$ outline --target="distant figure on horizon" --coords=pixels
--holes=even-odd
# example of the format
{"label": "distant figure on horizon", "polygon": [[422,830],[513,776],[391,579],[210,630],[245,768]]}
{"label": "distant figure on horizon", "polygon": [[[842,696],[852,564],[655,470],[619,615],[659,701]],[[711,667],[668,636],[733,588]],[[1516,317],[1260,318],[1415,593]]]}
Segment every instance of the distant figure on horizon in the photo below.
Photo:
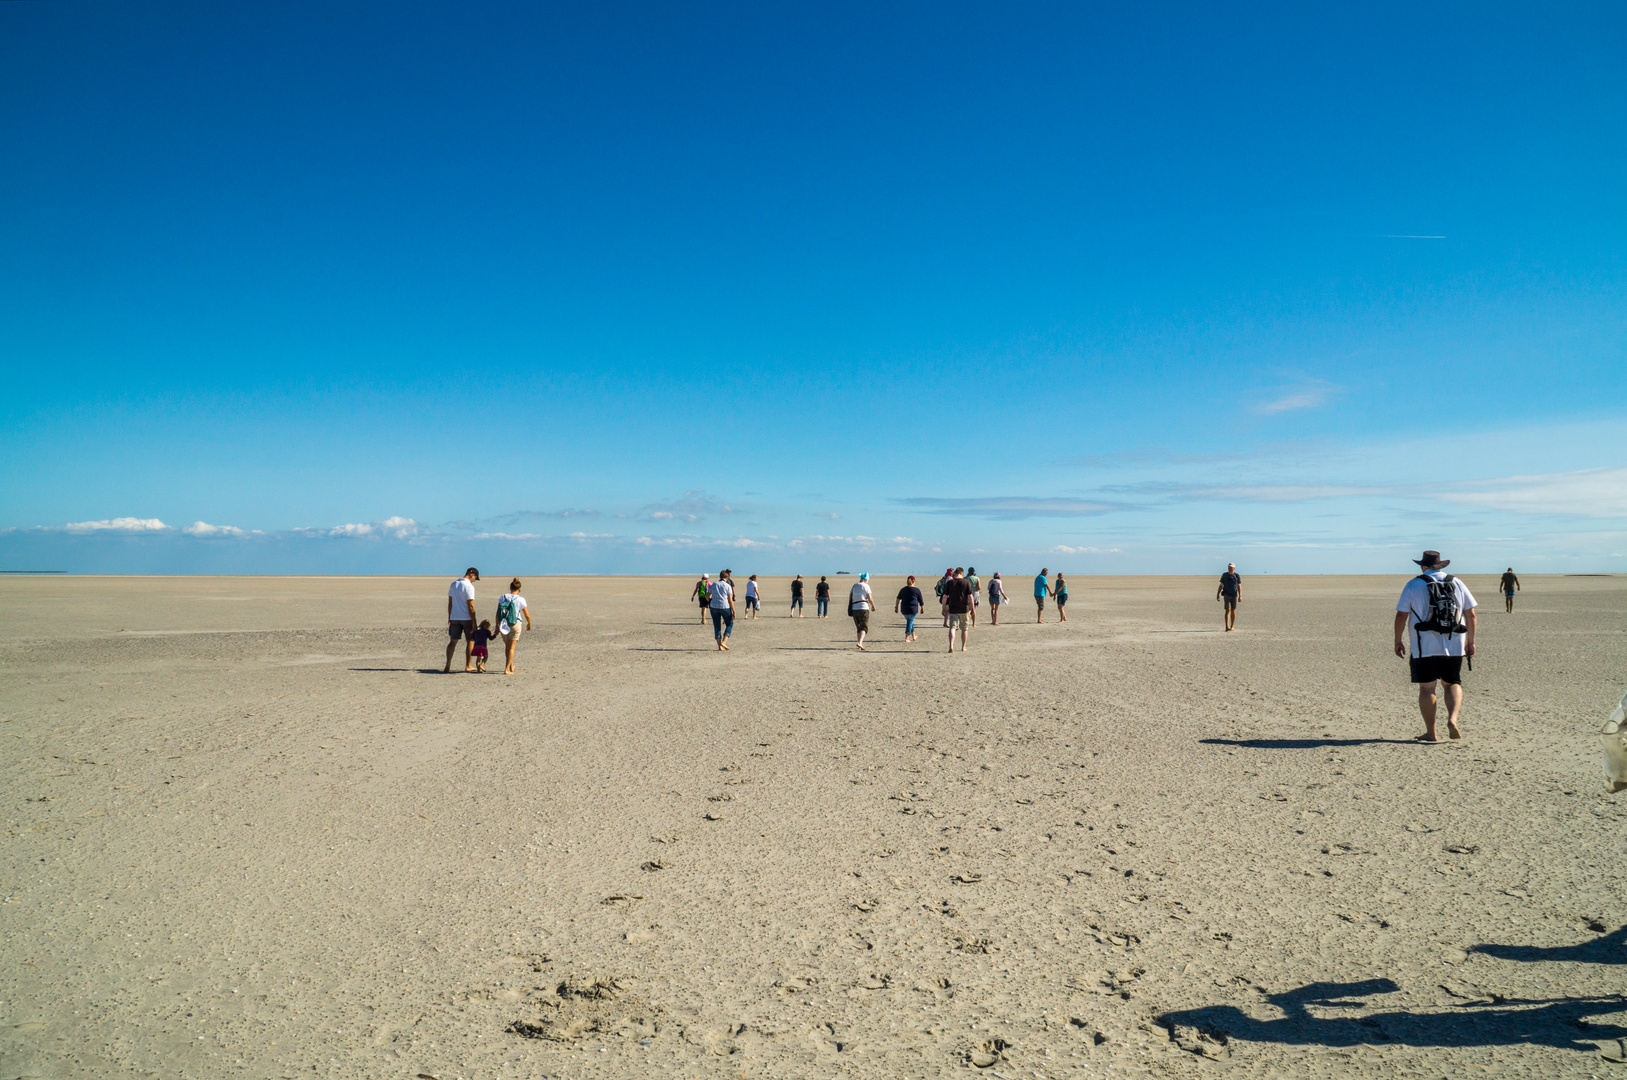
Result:
{"label": "distant figure on horizon", "polygon": [[728,640],[731,635],[735,616],[734,605],[734,592],[730,578],[730,570],[724,569],[717,580],[713,582],[709,591],[709,608],[714,627],[714,635],[718,651],[729,651]]}
{"label": "distant figure on horizon", "polygon": [[700,611],[700,621],[704,625],[708,617],[710,586],[709,574],[703,573],[692,591],[692,599],[698,599]]}
{"label": "distant figure on horizon", "polygon": [[1505,613],[1512,613],[1514,604],[1515,593],[1520,590],[1519,580],[1510,566],[1501,577],[1501,588],[1505,598]]}
{"label": "distant figure on horizon", "polygon": [[822,575],[816,586],[816,617],[823,618],[828,617],[828,612],[831,588],[826,576]]}
{"label": "distant figure on horizon", "polygon": [[970,616],[970,624],[975,627],[977,623],[978,608],[981,597],[982,589],[980,580],[977,576],[974,567],[968,566],[965,572],[965,578],[972,590]]}
{"label": "distant figure on horizon", "polygon": [[473,642],[472,637],[476,627],[475,594],[473,583],[479,580],[480,575],[476,568],[470,566],[463,576],[452,581],[448,593],[448,630],[450,639],[446,649],[446,660],[443,673],[450,673],[450,666],[459,638],[465,639],[466,672],[473,670],[472,657]]}
{"label": "distant figure on horizon", "polygon": [[505,675],[514,675],[514,663],[517,643],[523,630],[529,631],[532,625],[527,602],[521,594],[522,584],[519,578],[511,579],[509,591],[500,597],[497,609],[498,634],[505,646]]}
{"label": "distant figure on horizon", "polygon": [[899,592],[895,600],[895,613],[904,614],[906,633],[905,642],[912,642],[916,640],[915,631],[915,620],[924,607],[924,597],[921,591],[916,585],[916,576],[910,575],[906,584]]}
{"label": "distant figure on horizon", "polygon": [[1216,597],[1217,602],[1224,600],[1224,620],[1225,630],[1230,633],[1235,627],[1237,606],[1240,602],[1241,580],[1234,563],[1228,563],[1227,571],[1220,576]]}
{"label": "distant figure on horizon", "polygon": [[1450,562],[1441,558],[1439,552],[1428,549],[1417,562],[1422,572],[1407,583],[1398,601],[1394,623],[1394,650],[1397,657],[1410,657],[1411,681],[1418,686],[1418,705],[1427,730],[1415,740],[1427,743],[1438,743],[1436,682],[1443,684],[1448,713],[1448,734],[1453,740],[1462,738],[1459,720],[1462,699],[1461,670],[1465,658],[1476,655],[1476,601],[1462,581],[1443,572]]}
{"label": "distant figure on horizon", "polygon": [[994,572],[988,585],[988,596],[991,612],[991,625],[998,625],[999,610],[1009,599],[1004,591],[1003,581],[999,572]]}
{"label": "distant figure on horizon", "polygon": [[869,576],[867,572],[861,572],[858,579],[851,588],[848,611],[855,623],[857,636],[857,648],[862,651],[866,651],[864,640],[868,630],[870,614],[874,609],[873,593],[868,581]]}
{"label": "distant figure on horizon", "polygon": [[791,585],[791,600],[790,617],[803,617],[804,583],[800,574],[795,577]]}
{"label": "distant figure on horizon", "polygon": [[1065,607],[1068,596],[1067,586],[1062,571],[1057,572],[1053,592],[1060,622],[1067,622]]}
{"label": "distant figure on horizon", "polygon": [[760,595],[757,582],[757,575],[751,574],[746,585],[745,603],[747,614],[746,618],[756,619],[760,610]]}
{"label": "distant figure on horizon", "polygon": [[972,589],[962,570],[957,568],[944,588],[944,603],[948,625],[948,652],[954,652],[955,635],[958,628],[961,638],[961,652],[966,651],[969,637],[969,615],[972,604]]}
{"label": "distant figure on horizon", "polygon": [[1034,595],[1037,607],[1037,623],[1043,623],[1043,612],[1047,596],[1052,595],[1047,580],[1048,568],[1043,568],[1034,580]]}

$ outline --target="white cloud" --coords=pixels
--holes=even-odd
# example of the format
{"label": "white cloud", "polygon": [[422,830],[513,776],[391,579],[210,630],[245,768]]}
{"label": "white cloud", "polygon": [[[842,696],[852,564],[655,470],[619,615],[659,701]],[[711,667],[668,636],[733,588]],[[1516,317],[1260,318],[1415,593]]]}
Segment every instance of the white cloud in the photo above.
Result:
{"label": "white cloud", "polygon": [[1076,547],[1064,545],[1056,545],[1049,549],[1049,553],[1068,555],[1101,554],[1117,554],[1122,552],[1120,548],[1101,548],[1088,546],[1082,547]]}
{"label": "white cloud", "polygon": [[349,523],[326,530],[325,536],[338,538],[383,538],[408,539],[422,534],[425,530],[412,518],[393,516],[381,521],[366,523]]}
{"label": "white cloud", "polygon": [[115,532],[146,533],[169,531],[170,527],[158,519],[142,519],[130,517],[121,517],[110,519],[70,523],[64,525],[65,531],[73,533]]}
{"label": "white cloud", "polygon": [[820,512],[813,515],[825,520],[832,521],[839,520],[840,516],[839,514],[832,512]]}
{"label": "white cloud", "polygon": [[[661,511],[650,514],[651,520],[668,520],[674,518],[674,514],[670,512]],[[688,520],[694,520],[692,517]]]}
{"label": "white cloud", "polygon": [[1563,514],[1598,518],[1627,517],[1627,468],[1597,468],[1570,472],[1500,478],[1458,485],[1458,490],[1441,492],[1440,497],[1448,501],[1528,514]]}
{"label": "white cloud", "polygon": [[631,541],[647,548],[690,549],[713,548],[756,549],[768,549],[777,545],[742,537],[731,539],[716,539],[693,536],[659,537],[640,536]]}
{"label": "white cloud", "polygon": [[878,538],[861,535],[851,537],[816,535],[798,536],[786,544],[787,548],[800,552],[812,549],[839,549],[854,552],[888,551],[897,552],[909,552],[923,549],[923,542],[904,536],[897,536],[890,538]]}
{"label": "white cloud", "polygon": [[606,534],[579,532],[571,532],[568,537],[580,541],[615,539],[614,534]]}
{"label": "white cloud", "polygon": [[1318,381],[1278,392],[1276,397],[1255,404],[1251,409],[1256,415],[1273,416],[1288,412],[1318,408],[1325,404],[1333,397],[1342,392],[1342,388]]}
{"label": "white cloud", "polygon": [[958,498],[916,497],[890,500],[896,504],[927,513],[942,515],[969,516],[1001,521],[1016,521],[1034,518],[1094,516],[1124,509],[1122,504],[1085,499],[1052,497],[988,497]]}
{"label": "white cloud", "polygon": [[242,537],[248,535],[246,531],[235,526],[213,525],[200,520],[180,529],[184,534],[196,537]]}

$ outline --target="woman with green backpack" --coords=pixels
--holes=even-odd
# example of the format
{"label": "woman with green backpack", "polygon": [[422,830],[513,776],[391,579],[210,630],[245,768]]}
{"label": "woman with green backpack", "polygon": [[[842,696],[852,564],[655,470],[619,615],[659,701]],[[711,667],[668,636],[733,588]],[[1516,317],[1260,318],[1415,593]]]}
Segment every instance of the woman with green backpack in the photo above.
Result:
{"label": "woman with green backpack", "polygon": [[531,621],[527,603],[520,593],[522,585],[520,579],[516,578],[510,582],[509,591],[499,598],[497,609],[498,634],[505,646],[506,662],[504,675],[514,674],[514,663],[515,649],[522,632],[521,622],[523,618],[524,630],[531,630]]}

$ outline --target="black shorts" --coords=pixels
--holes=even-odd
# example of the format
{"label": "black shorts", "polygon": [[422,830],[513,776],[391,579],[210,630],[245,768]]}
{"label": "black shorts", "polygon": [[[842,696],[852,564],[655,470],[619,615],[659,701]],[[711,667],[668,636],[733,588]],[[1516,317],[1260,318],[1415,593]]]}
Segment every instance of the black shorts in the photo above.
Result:
{"label": "black shorts", "polygon": [[450,641],[455,643],[466,635],[472,642],[475,629],[475,622],[471,619],[466,620],[450,620],[448,626]]}
{"label": "black shorts", "polygon": [[1057,607],[1060,608],[1064,607],[1068,598],[1068,593],[1062,593],[1055,596],[1055,602]]}
{"label": "black shorts", "polygon": [[1450,685],[1461,685],[1462,656],[1427,656],[1415,657],[1410,660],[1412,682],[1420,684],[1432,683],[1438,680]]}
{"label": "black shorts", "polygon": [[791,601],[791,607],[794,609],[803,607],[803,596],[794,596]]}
{"label": "black shorts", "polygon": [[1235,596],[1225,596],[1223,599],[1225,608],[1236,608],[1239,601],[1239,598]]}

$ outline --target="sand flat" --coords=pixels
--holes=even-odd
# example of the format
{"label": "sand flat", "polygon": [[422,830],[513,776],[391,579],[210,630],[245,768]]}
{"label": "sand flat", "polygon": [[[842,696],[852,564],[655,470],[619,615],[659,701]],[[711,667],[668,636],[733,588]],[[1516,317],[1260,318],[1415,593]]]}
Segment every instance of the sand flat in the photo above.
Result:
{"label": "sand flat", "polygon": [[[855,652],[847,618],[787,620],[785,578],[765,581],[765,617],[738,625],[733,653],[716,655],[683,579],[530,579],[537,629],[522,640],[519,675],[441,676],[445,578],[21,578],[0,581],[0,793],[0,1076],[280,1077],[1013,1076],[1454,1074],[1609,1075],[1598,1050],[1625,1036],[1621,797],[1605,795],[1595,732],[1627,683],[1627,577],[1524,577],[1516,616],[1504,616],[1492,578],[1468,577],[1485,613],[1462,743],[1424,748],[1404,665],[1388,652],[1396,578],[1248,578],[1238,633],[1222,634],[1212,580],[1184,578],[1075,579],[1070,623],[1037,626],[1020,577],[1005,625],[974,630],[971,653],[947,656],[935,618],[917,646],[883,613],[869,654]],[[505,573],[482,582],[481,611],[488,616]]]}

